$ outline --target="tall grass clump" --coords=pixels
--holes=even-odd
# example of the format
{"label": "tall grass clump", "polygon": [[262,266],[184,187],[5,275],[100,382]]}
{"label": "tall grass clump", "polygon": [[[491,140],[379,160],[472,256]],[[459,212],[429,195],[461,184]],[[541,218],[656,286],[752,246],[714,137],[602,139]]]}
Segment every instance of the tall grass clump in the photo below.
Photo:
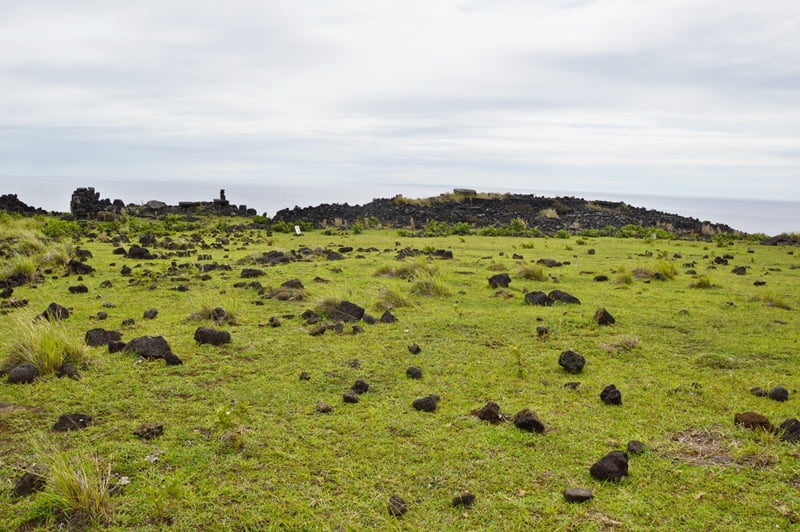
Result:
{"label": "tall grass clump", "polygon": [[780,296],[774,292],[771,291],[766,293],[762,296],[762,300],[767,306],[774,307],[786,310],[791,310],[790,305]]}
{"label": "tall grass clump", "polygon": [[709,289],[715,287],[709,275],[698,275],[689,285],[690,288],[703,289]]}
{"label": "tall grass clump", "polygon": [[616,269],[616,275],[614,279],[614,283],[620,285],[629,285],[633,283],[633,272],[623,266]]}
{"label": "tall grass clump", "polygon": [[655,272],[659,274],[666,279],[673,280],[678,274],[678,269],[674,262],[666,260],[659,260],[656,264],[654,268]]}
{"label": "tall grass clump", "polygon": [[239,300],[232,297],[226,297],[221,300],[218,295],[212,295],[204,294],[194,299],[194,308],[197,309],[188,316],[188,320],[209,320],[219,324],[225,324],[236,325],[238,322],[237,318],[239,314]]}
{"label": "tall grass clump", "polygon": [[414,281],[410,289],[413,294],[417,295],[433,297],[447,297],[451,295],[451,291],[440,276],[436,274],[430,274]]}
{"label": "tall grass clump", "polygon": [[28,283],[36,281],[38,270],[38,262],[37,257],[20,254],[16,254],[8,259],[2,270],[2,278],[6,280],[12,279],[23,279]]}
{"label": "tall grass clump", "polygon": [[548,276],[544,269],[541,265],[522,263],[517,268],[516,273],[519,278],[535,281],[544,282],[548,280]]}
{"label": "tall grass clump", "polygon": [[375,310],[384,311],[400,307],[406,307],[411,306],[411,302],[406,295],[399,291],[388,287],[380,287],[378,294],[378,299],[374,306]]}
{"label": "tall grass clump", "polygon": [[70,455],[64,452],[47,452],[45,460],[49,474],[45,490],[37,499],[32,521],[61,528],[80,530],[96,527],[107,525],[112,515],[112,502],[109,490],[111,474],[111,465],[105,465],[95,456]]}
{"label": "tall grass clump", "polygon": [[84,366],[89,360],[89,352],[85,343],[71,337],[66,327],[60,322],[53,322],[43,319],[36,319],[31,312],[19,314],[15,319],[13,328],[7,331],[4,337],[3,346],[6,356],[3,367],[12,368],[23,363],[31,363],[42,375],[54,373],[61,369],[66,361],[76,367]]}

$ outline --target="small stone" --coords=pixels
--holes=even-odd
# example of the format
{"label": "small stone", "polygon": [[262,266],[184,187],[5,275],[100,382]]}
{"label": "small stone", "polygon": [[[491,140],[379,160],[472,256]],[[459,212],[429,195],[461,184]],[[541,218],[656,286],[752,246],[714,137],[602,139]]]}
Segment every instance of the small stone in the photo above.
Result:
{"label": "small stone", "polygon": [[299,376],[299,380],[303,381],[307,381],[311,379],[311,375],[308,372],[304,371],[302,372],[301,372]]}
{"label": "small stone", "polygon": [[382,315],[380,319],[380,322],[385,323],[393,323],[397,321],[397,319],[391,312],[387,310]]}
{"label": "small stone", "polygon": [[92,420],[91,416],[76,413],[74,414],[65,414],[61,415],[53,427],[53,431],[59,432],[63,432],[81,429],[86,427],[90,424]]}
{"label": "small stone", "polygon": [[768,394],[767,390],[761,387],[756,386],[750,389],[750,393],[755,396],[760,397],[766,397]]}
{"label": "small stone", "polygon": [[568,373],[577,374],[581,372],[586,362],[585,356],[570,350],[568,350],[561,353],[558,360],[559,365],[565,369]]}
{"label": "small stone", "polygon": [[795,418],[788,418],[777,428],[780,435],[780,439],[787,442],[794,443],[800,442],[800,421]]}
{"label": "small stone", "polygon": [[32,364],[26,362],[15,367],[8,373],[8,382],[11,384],[28,384],[33,382],[38,377],[39,373],[38,369]]}
{"label": "small stone", "polygon": [[316,407],[316,411],[319,413],[324,413],[326,414],[332,412],[332,407],[327,403],[323,401],[318,401]]}
{"label": "small stone", "polygon": [[506,421],[506,417],[500,413],[500,408],[498,404],[492,401],[488,401],[484,407],[472,411],[471,414],[484,421],[487,421],[493,424],[497,424],[501,422]]}
{"label": "small stone", "polygon": [[199,345],[209,344],[214,346],[218,346],[230,343],[231,341],[231,337],[230,332],[206,327],[198,327],[194,334],[194,339]]}
{"label": "small stone", "polygon": [[355,334],[360,334],[364,332],[364,328],[359,325],[353,325],[352,328],[352,334],[357,335]]}
{"label": "small stone", "polygon": [[420,353],[421,351],[421,347],[417,344],[415,343],[408,346],[408,348],[409,352],[416,355]]}
{"label": "small stone", "polygon": [[25,472],[16,482],[13,489],[13,493],[15,496],[22,497],[27,496],[44,489],[46,485],[46,479],[43,468],[39,467],[34,467],[33,471]]}
{"label": "small stone", "polygon": [[349,391],[343,394],[343,401],[346,403],[358,403],[360,399],[358,394],[352,391]]}
{"label": "small stone", "polygon": [[56,371],[56,375],[58,378],[65,377],[71,378],[77,380],[80,378],[79,374],[76,368],[70,363],[65,361],[60,368]]}
{"label": "small stone", "polygon": [[606,309],[601,307],[595,312],[594,316],[594,320],[600,325],[610,325],[615,323],[615,319]]}
{"label": "small stone", "polygon": [[576,390],[580,387],[581,383],[577,381],[572,381],[564,383],[564,387],[568,389],[575,390]]}
{"label": "small stone", "polygon": [[563,495],[566,500],[571,503],[582,503],[590,500],[594,498],[593,494],[590,489],[584,488],[569,488],[563,491]]}
{"label": "small stone", "polygon": [[543,337],[548,335],[549,331],[548,327],[540,326],[539,325],[536,329],[537,335],[539,337]]}
{"label": "small stone", "polygon": [[369,385],[365,380],[357,379],[350,390],[359,395],[366,393],[369,389]]}
{"label": "small stone", "polygon": [[640,441],[636,440],[630,440],[627,445],[627,450],[628,454],[633,455],[639,455],[644,453],[646,449],[645,444]]}
{"label": "small stone", "polygon": [[594,479],[603,481],[607,480],[614,481],[618,481],[628,476],[628,457],[626,453],[622,451],[612,451],[603,457],[590,467],[590,474]]}
{"label": "small stone", "polygon": [[452,507],[468,507],[472,506],[475,500],[475,495],[469,492],[466,492],[456,496],[452,500]]}
{"label": "small stone", "polygon": [[517,428],[531,432],[542,433],[545,431],[545,427],[538,417],[536,413],[527,408],[526,408],[514,415],[513,422]]}
{"label": "small stone", "polygon": [[416,379],[420,379],[422,376],[422,371],[419,367],[413,366],[409,366],[406,370],[406,376],[409,378]]}
{"label": "small stone", "polygon": [[617,389],[615,385],[612,384],[607,386],[601,391],[600,396],[601,400],[605,403],[611,405],[622,405],[622,399],[621,392]]}
{"label": "small stone", "polygon": [[772,388],[769,392],[768,397],[773,400],[782,402],[788,400],[789,396],[788,390],[782,386],[779,385]]}
{"label": "small stone", "polygon": [[412,406],[419,411],[429,412],[433,412],[436,410],[440,397],[436,394],[430,394],[430,395],[417,399],[412,402]]}
{"label": "small stone", "polygon": [[388,504],[388,510],[389,514],[395,517],[399,517],[407,512],[407,504],[401,497],[394,493],[389,499]]}
{"label": "small stone", "polygon": [[157,316],[158,312],[158,310],[154,308],[151,308],[144,311],[143,316],[144,319],[153,319]]}
{"label": "small stone", "polygon": [[327,329],[327,327],[323,324],[318,324],[307,333],[311,336],[319,336],[323,334],[324,334]]}

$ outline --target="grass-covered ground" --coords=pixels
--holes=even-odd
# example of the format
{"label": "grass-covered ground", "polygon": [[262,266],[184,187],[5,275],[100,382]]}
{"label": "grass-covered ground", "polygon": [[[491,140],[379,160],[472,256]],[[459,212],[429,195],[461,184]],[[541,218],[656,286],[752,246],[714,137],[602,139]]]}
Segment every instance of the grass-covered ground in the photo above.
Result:
{"label": "grass-covered ground", "polygon": [[[776,425],[797,415],[800,250],[742,241],[729,244],[661,239],[483,237],[410,238],[393,230],[267,235],[263,229],[231,229],[225,222],[188,225],[126,222],[85,227],[78,241],[58,222],[2,219],[0,277],[26,271],[33,282],[16,288],[6,301],[28,299],[25,309],[7,305],[0,319],[3,362],[19,357],[20,338],[48,334],[66,339],[73,360],[86,361],[77,380],[44,373],[31,384],[0,383],[0,530],[78,528],[209,530],[328,529],[508,530],[693,529],[746,530],[785,529],[800,520],[800,465],[797,445],[781,441],[779,434],[736,427],[734,414],[754,410]],[[85,332],[95,327],[121,331],[124,343],[140,336],[163,336],[184,364],[176,365],[82,344]],[[396,323],[352,324],[313,337],[301,314],[309,309],[322,313],[341,301],[351,301],[377,318],[389,307]],[[630,456],[628,477],[619,482],[599,482],[590,476],[589,467],[609,451],[624,450],[631,439],[645,443],[645,453]],[[527,406],[547,426],[543,434],[524,432],[509,422],[492,425],[469,414],[493,400],[509,418]],[[133,260],[112,252],[138,242],[140,231],[169,231],[174,247],[145,246],[163,259]],[[581,305],[526,306],[524,293],[559,289],[576,296]],[[11,490],[25,471],[38,471],[47,482],[42,491],[19,498]],[[221,346],[199,345],[192,336],[200,325],[230,331],[232,342]],[[265,252],[305,249],[313,251],[297,261],[271,266],[254,261]],[[30,324],[53,301],[72,310],[59,325]],[[76,247],[90,251],[93,273],[64,275]],[[65,412],[92,416],[88,428],[65,432],[51,430]],[[565,349],[585,355],[587,362],[581,374],[568,374],[557,363]],[[596,498],[582,504],[568,504],[561,493],[570,487],[589,487]],[[400,260],[395,256],[405,248],[452,251],[452,260],[421,255]],[[290,278],[303,282],[288,301],[264,297]],[[750,394],[755,385],[768,390],[779,384],[791,391],[788,402]],[[432,393],[441,396],[435,413],[416,411],[411,402]],[[343,396],[359,378],[370,385],[357,404],[344,403]],[[599,392],[611,383],[622,391],[622,406],[601,403]],[[133,434],[142,425],[162,423],[163,435],[147,440]],[[408,512],[396,518],[386,508],[393,493],[405,500]],[[487,278],[506,271],[512,280],[508,289],[490,289]],[[617,319],[612,326],[597,325],[592,316],[602,306]],[[468,491],[476,496],[472,507],[453,507],[452,498]],[[208,315],[222,306],[232,322],[214,323]],[[56,356],[64,351],[55,339],[38,348]],[[242,279],[243,268],[263,269],[264,276]],[[544,257],[564,263],[554,268],[535,264]],[[232,267],[203,272],[197,266],[212,263]],[[422,379],[407,378],[407,367],[420,367]],[[345,247],[340,261],[323,253]],[[150,307],[159,310],[154,320],[142,319]],[[332,406],[330,413],[318,413],[319,401]],[[131,243],[111,241],[122,233]],[[80,283],[89,291],[70,293]],[[727,254],[728,265],[714,263]]]}

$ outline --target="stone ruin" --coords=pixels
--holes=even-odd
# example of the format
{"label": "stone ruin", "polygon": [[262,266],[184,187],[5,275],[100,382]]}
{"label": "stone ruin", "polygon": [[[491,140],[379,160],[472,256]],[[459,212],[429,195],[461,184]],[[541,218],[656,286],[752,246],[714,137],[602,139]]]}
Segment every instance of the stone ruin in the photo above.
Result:
{"label": "stone ruin", "polygon": [[245,205],[234,206],[226,198],[224,189],[220,190],[220,197],[209,201],[182,201],[175,207],[158,200],[151,200],[141,205],[131,204],[126,205],[122,200],[101,199],[99,193],[92,187],[79,187],[72,194],[70,205],[70,211],[76,219],[96,219],[105,220],[112,219],[121,214],[129,214],[137,216],[147,216],[154,217],[169,214],[214,214],[226,216],[255,216],[257,213],[255,209],[250,209]]}

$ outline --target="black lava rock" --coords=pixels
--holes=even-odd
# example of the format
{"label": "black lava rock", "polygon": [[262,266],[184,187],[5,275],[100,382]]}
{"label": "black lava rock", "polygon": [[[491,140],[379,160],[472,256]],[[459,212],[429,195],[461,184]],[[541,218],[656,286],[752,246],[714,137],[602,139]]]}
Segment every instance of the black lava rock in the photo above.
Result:
{"label": "black lava rock", "polygon": [[517,413],[513,418],[513,423],[517,428],[531,432],[542,433],[545,431],[545,427],[538,417],[536,413],[527,408],[525,408]]}
{"label": "black lava rock", "polygon": [[405,514],[408,509],[407,504],[401,497],[396,494],[390,496],[387,507],[389,514],[395,517],[399,517]]}
{"label": "black lava rock", "polygon": [[422,378],[422,371],[419,367],[413,366],[409,366],[406,370],[406,377],[414,379],[418,379]]}
{"label": "black lava rock", "polygon": [[64,414],[59,417],[52,430],[58,432],[63,432],[82,429],[88,426],[92,420],[91,416],[74,412],[73,414]]}
{"label": "black lava rock", "polygon": [[412,406],[419,411],[429,412],[433,412],[436,410],[440,397],[436,394],[430,394],[430,395],[417,399],[412,402]]}
{"label": "black lava rock", "polygon": [[615,385],[612,384],[607,386],[601,391],[600,396],[601,399],[604,403],[612,405],[622,405],[622,397],[621,392],[617,389]]}
{"label": "black lava rock", "polygon": [[452,500],[452,507],[468,507],[472,506],[475,500],[475,495],[469,492],[466,492],[456,496]]}
{"label": "black lava rock", "polygon": [[199,344],[210,344],[216,346],[227,344],[231,342],[231,336],[229,332],[205,327],[198,327],[194,334],[194,340]]}
{"label": "black lava rock", "polygon": [[39,375],[38,369],[32,364],[26,362],[15,367],[8,373],[8,382],[11,384],[28,384],[33,382]]}
{"label": "black lava rock", "polygon": [[570,350],[568,350],[561,353],[558,360],[559,365],[565,369],[568,373],[575,374],[580,373],[585,365],[586,361],[585,356]]}
{"label": "black lava rock", "polygon": [[357,379],[350,390],[359,395],[366,393],[369,389],[369,385],[365,380]]}
{"label": "black lava rock", "polygon": [[771,399],[782,402],[788,400],[789,396],[788,390],[782,386],[779,385],[774,387],[769,391],[768,396]]}
{"label": "black lava rock", "polygon": [[584,488],[567,488],[563,493],[564,499],[571,503],[581,503],[585,502],[594,498],[593,494],[590,489]]}
{"label": "black lava rock", "polygon": [[590,467],[589,473],[594,479],[604,481],[618,481],[628,476],[628,457],[626,453],[622,451],[612,451],[603,457]]}

